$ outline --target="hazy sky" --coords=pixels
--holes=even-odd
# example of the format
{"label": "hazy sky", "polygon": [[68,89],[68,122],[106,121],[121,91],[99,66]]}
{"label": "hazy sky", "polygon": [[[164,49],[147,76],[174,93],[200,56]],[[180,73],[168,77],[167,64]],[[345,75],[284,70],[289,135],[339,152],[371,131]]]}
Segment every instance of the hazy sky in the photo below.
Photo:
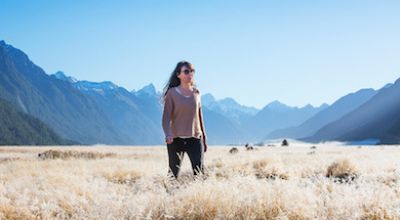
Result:
{"label": "hazy sky", "polygon": [[319,105],[324,102],[330,104],[341,96],[362,88],[379,88],[400,77],[400,1],[353,1],[349,0],[325,1],[208,1],[113,1],[88,1],[0,0],[0,38],[27,53],[31,60],[50,74],[60,70],[78,79],[94,81],[111,81],[129,90],[138,89],[152,82],[160,91],[178,61],[187,60],[193,63],[197,71],[195,78],[202,93],[211,93],[218,99],[229,97],[235,98],[239,103],[260,108],[275,99],[292,106]]}

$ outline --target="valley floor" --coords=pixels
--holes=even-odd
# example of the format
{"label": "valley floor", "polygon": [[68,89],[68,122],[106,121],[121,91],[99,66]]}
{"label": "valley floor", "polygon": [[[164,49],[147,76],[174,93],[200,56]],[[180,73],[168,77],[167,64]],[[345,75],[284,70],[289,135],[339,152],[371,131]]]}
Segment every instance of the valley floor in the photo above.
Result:
{"label": "valley floor", "polygon": [[[256,147],[256,150],[248,151],[240,145],[236,154],[229,153],[230,146],[210,147],[205,154],[206,175],[193,179],[189,158],[185,154],[178,182],[168,179],[167,174],[168,160],[166,146],[142,147],[117,147],[113,146],[73,147],[18,147],[6,146],[0,147],[0,219],[400,219],[400,146],[345,146],[333,144],[316,145],[313,149],[307,144],[293,144],[288,147],[274,146]],[[48,150],[55,150],[41,155],[37,155]]]}

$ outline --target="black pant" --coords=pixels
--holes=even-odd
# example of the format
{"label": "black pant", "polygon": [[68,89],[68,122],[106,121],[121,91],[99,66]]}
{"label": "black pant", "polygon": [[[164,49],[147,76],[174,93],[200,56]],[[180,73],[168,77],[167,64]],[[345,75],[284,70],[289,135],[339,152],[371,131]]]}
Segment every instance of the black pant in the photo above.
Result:
{"label": "black pant", "polygon": [[176,137],[178,138],[174,138],[172,143],[167,145],[169,161],[169,169],[168,173],[171,174],[171,172],[176,179],[178,176],[185,151],[187,153],[191,162],[193,173],[195,175],[202,173],[204,173],[204,147],[201,142],[201,139],[192,137],[190,138],[182,138]]}

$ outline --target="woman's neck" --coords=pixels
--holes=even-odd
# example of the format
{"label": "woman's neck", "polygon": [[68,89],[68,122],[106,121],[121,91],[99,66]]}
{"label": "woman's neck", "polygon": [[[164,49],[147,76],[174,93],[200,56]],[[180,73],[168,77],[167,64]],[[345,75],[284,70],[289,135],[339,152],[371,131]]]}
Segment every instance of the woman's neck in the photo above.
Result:
{"label": "woman's neck", "polygon": [[182,88],[190,90],[192,89],[192,87],[191,83],[181,83],[180,86]]}

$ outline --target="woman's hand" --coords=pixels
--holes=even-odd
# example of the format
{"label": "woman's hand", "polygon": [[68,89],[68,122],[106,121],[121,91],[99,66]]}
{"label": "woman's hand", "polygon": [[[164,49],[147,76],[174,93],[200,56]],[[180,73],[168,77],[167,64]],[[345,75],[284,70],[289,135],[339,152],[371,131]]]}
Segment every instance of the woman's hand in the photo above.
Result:
{"label": "woman's hand", "polygon": [[204,152],[206,152],[208,147],[206,142],[206,138],[204,136],[203,138]]}
{"label": "woman's hand", "polygon": [[169,135],[167,136],[166,136],[165,140],[167,144],[171,144],[173,141],[173,137]]}

